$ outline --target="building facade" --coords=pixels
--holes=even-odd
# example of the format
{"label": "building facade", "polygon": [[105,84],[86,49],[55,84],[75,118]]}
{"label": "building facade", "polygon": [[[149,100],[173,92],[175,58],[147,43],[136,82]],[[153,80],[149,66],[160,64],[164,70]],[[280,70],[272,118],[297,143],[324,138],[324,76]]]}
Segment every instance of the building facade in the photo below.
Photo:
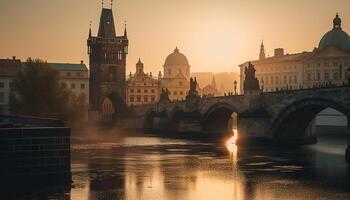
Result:
{"label": "building facade", "polygon": [[257,76],[264,91],[270,92],[285,88],[291,89],[308,88],[319,85],[332,84],[339,85],[347,81],[348,72],[350,71],[350,38],[348,34],[342,30],[341,24],[341,20],[337,14],[333,21],[333,28],[322,37],[317,48],[310,52],[305,51],[300,53],[290,54],[285,54],[282,48],[275,49],[274,57],[265,57],[265,50],[264,45],[262,42],[258,60],[249,61],[239,65],[240,69],[240,90],[243,94],[244,70],[250,61],[255,67]]}
{"label": "building facade", "polygon": [[[84,96],[87,105],[89,103],[88,99],[89,95],[89,73],[87,67],[81,60],[81,64],[57,63],[47,63],[51,68],[57,70],[59,74],[59,80],[62,85],[71,91],[77,96]],[[26,67],[26,63],[20,60],[13,57],[13,59],[0,59],[0,114],[10,114],[9,106],[10,100],[11,87],[13,81],[20,70]],[[87,120],[87,116],[83,120]]]}
{"label": "building facade", "polygon": [[144,65],[141,61],[140,58],[138,62],[136,65],[136,70],[135,74],[131,74],[131,71],[127,81],[126,90],[126,102],[128,106],[130,106],[148,104],[154,103],[159,100],[160,91],[159,80],[155,79],[152,75],[152,73],[146,74],[144,71]]}
{"label": "building facade", "polygon": [[187,58],[184,54],[180,53],[179,49],[176,47],[173,53],[167,56],[163,67],[163,71],[164,77],[159,76],[160,82],[160,88],[167,89],[169,90],[169,96],[170,100],[183,100],[185,99],[190,87],[189,88],[190,70],[190,66]]}
{"label": "building facade", "polygon": [[92,120],[109,120],[113,118],[116,113],[122,113],[126,106],[125,100],[126,98],[125,92],[126,76],[125,69],[126,71],[126,59],[128,52],[128,41],[126,28],[124,31],[124,35],[120,36],[116,36],[116,33],[112,9],[102,8],[98,32],[97,36],[92,36],[91,27],[89,31],[89,36],[87,41],[90,69],[90,77],[89,81],[90,95],[90,116]]}
{"label": "building facade", "polygon": [[60,81],[63,86],[71,91],[77,96],[83,96],[87,105],[89,102],[89,72],[86,65],[85,65],[82,60],[80,64],[54,63],[48,63],[50,67],[58,71],[59,73],[59,77]]}
{"label": "building facade", "polygon": [[[261,44],[259,58],[258,60],[249,61],[239,65],[240,69],[240,90],[243,94],[243,86],[245,69],[249,62],[255,66],[256,74],[261,86],[265,92],[271,92],[283,89],[291,89],[310,88],[325,85],[341,85],[348,82],[350,77],[350,38],[348,34],[342,30],[341,19],[337,13],[333,21],[333,27],[321,38],[317,48],[312,51],[305,51],[300,53],[290,54],[285,54],[282,48],[275,49],[274,56],[270,57],[265,57],[265,52],[264,43]],[[336,126],[347,126],[346,117],[333,109],[329,108],[320,113],[316,118],[316,125],[324,125],[328,126],[332,124]]]}
{"label": "building facade", "polygon": [[14,59],[0,59],[0,114],[10,114],[9,104],[10,98],[9,99],[13,80],[17,74],[18,72],[22,67],[21,61],[15,57],[12,58]]}

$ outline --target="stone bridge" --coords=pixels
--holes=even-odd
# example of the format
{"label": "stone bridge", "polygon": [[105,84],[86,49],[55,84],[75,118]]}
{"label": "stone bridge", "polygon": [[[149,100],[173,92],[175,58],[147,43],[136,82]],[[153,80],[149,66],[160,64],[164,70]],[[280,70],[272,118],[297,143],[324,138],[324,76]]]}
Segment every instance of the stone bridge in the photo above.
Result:
{"label": "stone bridge", "polygon": [[313,137],[308,129],[310,123],[319,112],[329,107],[339,111],[349,118],[350,114],[350,86],[344,86],[342,87],[336,87],[309,89],[296,90],[280,92],[258,92],[260,91],[249,92],[245,95],[239,95],[204,98],[200,98],[196,103],[188,100],[180,101],[161,101],[155,104],[142,106],[137,106],[133,107],[134,117],[138,122],[138,127],[147,130],[180,131],[180,124],[188,124],[197,125],[196,131],[209,134],[223,134],[228,133],[229,129],[228,124],[233,113],[237,113],[237,126],[240,137],[259,137],[275,139],[294,139],[298,138]]}
{"label": "stone bridge", "polygon": [[231,133],[232,126],[230,125],[233,113],[236,113],[237,119],[237,127],[240,139],[249,138],[274,140],[279,142],[298,143],[308,143],[315,142],[316,136],[313,131],[312,121],[319,112],[329,107],[334,109],[342,113],[349,118],[350,114],[350,86],[340,86],[336,87],[332,87],[273,92],[261,92],[260,90],[246,91],[245,95],[237,95],[195,99],[189,98],[183,101],[170,101],[166,100],[150,105],[133,107],[133,123],[129,122],[133,126],[144,130],[159,131],[165,134],[169,132],[198,132],[198,134],[215,134],[219,136]]}
{"label": "stone bridge", "polygon": [[[350,112],[350,84],[341,86],[334,86],[330,84],[326,87],[322,87],[309,89],[291,90],[272,92],[263,92],[259,85],[259,81],[255,76],[255,70],[253,65],[249,63],[245,70],[244,95],[235,95],[207,98],[200,98],[196,90],[196,80],[191,78],[190,83],[190,89],[185,101],[169,101],[168,90],[163,90],[159,102],[151,105],[133,107],[131,112],[132,116],[126,124],[134,128],[142,129],[146,131],[157,131],[163,134],[174,132],[190,132],[217,137],[221,137],[224,135],[232,134],[233,120],[236,124],[239,140],[252,139],[257,139],[268,140],[280,143],[290,143],[294,144],[303,143],[316,143],[316,138],[313,123],[311,123],[318,113],[327,108],[332,108],[344,114],[349,120]],[[347,161],[350,162],[350,150],[349,145],[346,151],[347,157]]]}

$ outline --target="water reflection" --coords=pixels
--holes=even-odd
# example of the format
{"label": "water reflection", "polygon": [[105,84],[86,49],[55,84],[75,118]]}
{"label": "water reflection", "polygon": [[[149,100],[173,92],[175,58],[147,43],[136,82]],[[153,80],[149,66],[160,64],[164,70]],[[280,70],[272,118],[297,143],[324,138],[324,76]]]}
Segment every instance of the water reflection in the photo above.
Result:
{"label": "water reflection", "polygon": [[[313,147],[283,148],[272,147],[236,146],[234,140],[229,139],[226,144],[208,143],[169,139],[135,137],[125,139],[115,143],[105,143],[86,145],[73,145],[72,158],[73,187],[69,194],[56,194],[47,199],[97,200],[122,199],[134,200],[145,199],[159,200],[164,199],[179,199],[184,200],[209,199],[262,200],[286,199],[291,200],[322,199],[350,199],[350,186],[349,168],[344,164],[344,160],[329,158]],[[331,181],[333,174],[337,173],[337,184]],[[238,138],[236,130],[234,138]],[[341,144],[337,140],[334,145]],[[335,173],[327,173],[333,170]]]}
{"label": "water reflection", "polygon": [[238,148],[236,144],[238,137],[238,130],[236,129],[232,129],[233,135],[234,136],[232,136],[227,140],[225,145],[226,145],[227,150],[229,151],[232,161],[234,167],[236,167],[237,160]]}

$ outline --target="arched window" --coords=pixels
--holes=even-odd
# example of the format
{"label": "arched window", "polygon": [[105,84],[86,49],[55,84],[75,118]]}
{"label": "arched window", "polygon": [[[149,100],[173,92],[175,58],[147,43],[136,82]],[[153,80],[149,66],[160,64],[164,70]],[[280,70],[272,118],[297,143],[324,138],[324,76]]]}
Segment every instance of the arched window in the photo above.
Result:
{"label": "arched window", "polygon": [[113,115],[115,111],[112,101],[108,98],[105,98],[103,102],[101,108],[102,106],[102,113],[101,111],[102,119],[103,120],[112,120]]}

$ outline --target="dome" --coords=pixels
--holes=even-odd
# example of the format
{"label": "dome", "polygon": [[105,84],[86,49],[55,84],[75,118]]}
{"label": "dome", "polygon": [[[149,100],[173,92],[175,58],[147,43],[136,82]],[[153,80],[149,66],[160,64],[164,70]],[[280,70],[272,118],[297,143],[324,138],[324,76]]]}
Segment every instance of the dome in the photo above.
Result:
{"label": "dome", "polygon": [[341,25],[341,20],[337,14],[333,21],[333,29],[325,34],[320,41],[318,49],[321,50],[329,46],[333,46],[339,49],[340,50],[350,52],[350,37],[347,33],[342,30]]}
{"label": "dome", "polygon": [[164,66],[177,65],[185,65],[189,66],[189,63],[185,55],[179,52],[178,48],[176,46],[176,50],[175,48],[174,52],[167,56],[167,58],[166,58]]}

